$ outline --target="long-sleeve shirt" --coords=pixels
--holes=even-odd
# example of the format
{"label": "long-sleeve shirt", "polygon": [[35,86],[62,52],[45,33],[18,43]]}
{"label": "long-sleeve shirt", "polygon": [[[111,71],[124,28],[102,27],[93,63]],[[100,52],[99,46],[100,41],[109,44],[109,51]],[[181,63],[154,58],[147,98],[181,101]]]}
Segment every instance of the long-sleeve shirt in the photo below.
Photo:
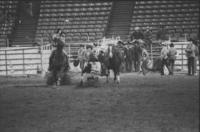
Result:
{"label": "long-sleeve shirt", "polygon": [[135,39],[144,39],[144,36],[142,32],[138,32],[134,31],[131,36],[131,41]]}
{"label": "long-sleeve shirt", "polygon": [[177,51],[174,47],[171,47],[169,50],[168,55],[169,59],[174,59],[175,61],[176,57]]}
{"label": "long-sleeve shirt", "polygon": [[191,44],[188,44],[185,50],[187,58],[188,57],[195,57],[195,52],[196,48],[194,44],[193,43],[189,43]]}
{"label": "long-sleeve shirt", "polygon": [[161,59],[167,59],[168,58],[168,54],[169,50],[168,51],[167,47],[163,47],[161,51]]}
{"label": "long-sleeve shirt", "polygon": [[166,30],[165,29],[161,29],[157,32],[156,37],[158,40],[160,39],[161,40],[168,40],[167,34],[168,34]]}

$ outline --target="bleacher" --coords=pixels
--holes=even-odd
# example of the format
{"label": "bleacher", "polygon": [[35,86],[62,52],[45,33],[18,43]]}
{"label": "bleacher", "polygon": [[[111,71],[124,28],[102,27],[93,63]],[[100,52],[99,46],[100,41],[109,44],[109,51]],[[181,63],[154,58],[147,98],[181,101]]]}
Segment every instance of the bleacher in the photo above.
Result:
{"label": "bleacher", "polygon": [[[100,39],[104,36],[105,32],[108,22],[111,11],[112,6],[112,2],[91,1],[87,2],[81,1],[56,1],[46,0],[41,2],[40,14],[38,22],[37,30],[36,35],[36,40],[41,40],[41,37],[44,43],[49,41],[48,40],[48,36],[54,32],[59,28],[63,29],[66,34],[66,41],[69,42],[86,42],[95,40]],[[65,22],[66,18],[70,22]]]}
{"label": "bleacher", "polygon": [[135,6],[133,10],[133,13],[131,25],[129,33],[130,35],[136,26],[143,28],[143,29],[148,26],[153,28],[153,30],[154,36],[157,31],[160,25],[164,25],[169,32],[171,38],[175,39],[178,41],[186,35],[189,37],[197,36],[197,35],[199,31],[199,21],[198,23],[199,17],[199,6],[198,2],[194,0],[189,1],[175,0],[177,1],[167,0],[159,0],[153,1],[136,1]]}
{"label": "bleacher", "polygon": [[13,29],[15,25],[15,21],[16,17],[17,7],[18,1],[16,0],[2,0],[4,1],[0,1],[0,8],[2,15],[1,13],[2,19],[0,25],[0,47],[5,47],[7,42],[5,41],[7,41],[7,37],[11,34]]}

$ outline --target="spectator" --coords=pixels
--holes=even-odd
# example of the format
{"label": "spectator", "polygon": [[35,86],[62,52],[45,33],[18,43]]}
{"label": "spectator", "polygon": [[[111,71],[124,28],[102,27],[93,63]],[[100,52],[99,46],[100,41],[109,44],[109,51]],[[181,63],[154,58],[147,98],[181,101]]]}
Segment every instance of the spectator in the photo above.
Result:
{"label": "spectator", "polygon": [[169,75],[173,75],[174,71],[174,66],[176,58],[177,52],[178,51],[174,48],[174,44],[172,43],[171,42],[169,52],[168,52],[169,66]]}
{"label": "spectator", "polygon": [[194,75],[195,73],[195,65],[194,67],[195,63],[195,52],[196,48],[194,44],[192,43],[194,42],[192,42],[188,44],[185,50],[187,58],[188,58],[188,75]]}
{"label": "spectator", "polygon": [[191,40],[192,42],[195,46],[195,52],[194,65],[194,74],[197,75],[197,63],[199,56],[199,41],[197,40]]}
{"label": "spectator", "polygon": [[167,44],[164,44],[162,49],[161,52],[161,71],[160,71],[162,76],[163,74],[164,76],[164,71],[165,65],[167,67],[168,71],[170,71],[168,65],[168,54],[169,50],[167,48]]}

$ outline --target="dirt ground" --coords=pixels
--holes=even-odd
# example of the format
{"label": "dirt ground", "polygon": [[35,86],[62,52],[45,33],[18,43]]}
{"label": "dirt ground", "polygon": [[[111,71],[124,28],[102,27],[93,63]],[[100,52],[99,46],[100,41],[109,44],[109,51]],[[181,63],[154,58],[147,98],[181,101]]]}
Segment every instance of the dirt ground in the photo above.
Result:
{"label": "dirt ground", "polygon": [[98,82],[92,82],[88,83],[83,87],[78,87],[79,76],[71,73],[72,77],[70,85],[57,87],[51,86],[46,86],[44,78],[38,77],[31,77],[27,78],[23,77],[0,77],[0,132],[199,132],[199,76],[188,76],[184,74],[177,74],[173,76],[165,76],[161,77],[159,74],[151,73],[145,76],[134,73],[125,73],[121,75],[121,81],[120,85],[114,84],[112,79],[107,85],[105,82],[105,78],[100,78]]}

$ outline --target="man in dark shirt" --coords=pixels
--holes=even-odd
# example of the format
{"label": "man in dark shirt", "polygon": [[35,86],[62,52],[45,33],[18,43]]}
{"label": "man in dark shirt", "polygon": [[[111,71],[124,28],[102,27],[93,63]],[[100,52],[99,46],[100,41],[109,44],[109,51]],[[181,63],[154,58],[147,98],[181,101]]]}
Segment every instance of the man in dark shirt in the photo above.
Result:
{"label": "man in dark shirt", "polygon": [[146,30],[144,32],[144,40],[146,44],[146,46],[150,47],[150,46],[152,42],[152,32],[150,28],[151,27],[146,27]]}
{"label": "man in dark shirt", "polygon": [[132,34],[131,35],[131,39],[130,37],[131,41],[142,39],[141,40],[145,39],[144,38],[144,36],[142,32],[141,32],[139,27],[135,27],[135,28]]}
{"label": "man in dark shirt", "polygon": [[160,28],[156,35],[157,40],[163,41],[168,40],[168,36],[167,35],[168,33],[164,26],[160,26]]}

